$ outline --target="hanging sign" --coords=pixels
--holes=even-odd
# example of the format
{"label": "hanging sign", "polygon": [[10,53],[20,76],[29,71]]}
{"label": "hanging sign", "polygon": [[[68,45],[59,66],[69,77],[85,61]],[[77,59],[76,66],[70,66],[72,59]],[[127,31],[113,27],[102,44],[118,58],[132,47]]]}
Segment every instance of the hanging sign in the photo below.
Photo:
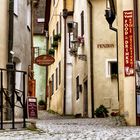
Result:
{"label": "hanging sign", "polygon": [[134,35],[133,32],[133,11],[131,10],[127,11],[124,11],[123,14],[123,22],[124,38],[124,66],[125,76],[134,76],[134,50],[133,35]]}
{"label": "hanging sign", "polygon": [[48,66],[54,63],[55,61],[54,57],[53,57],[49,55],[41,55],[35,58],[35,63],[41,66]]}

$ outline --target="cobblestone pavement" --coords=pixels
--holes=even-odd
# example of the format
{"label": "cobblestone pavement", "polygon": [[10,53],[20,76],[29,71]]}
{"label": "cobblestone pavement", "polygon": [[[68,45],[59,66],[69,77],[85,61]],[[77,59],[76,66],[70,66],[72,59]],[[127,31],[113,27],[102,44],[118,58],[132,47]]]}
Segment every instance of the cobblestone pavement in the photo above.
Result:
{"label": "cobblestone pavement", "polygon": [[75,118],[69,117],[62,117],[57,115],[53,115],[40,111],[39,114],[39,119],[35,120],[37,128],[39,128],[35,131],[27,130],[1,130],[0,133],[0,140],[140,140],[140,127],[120,126],[115,126],[115,121],[111,119],[113,118],[109,118],[103,119],[105,118],[99,119],[98,118],[94,119]]}

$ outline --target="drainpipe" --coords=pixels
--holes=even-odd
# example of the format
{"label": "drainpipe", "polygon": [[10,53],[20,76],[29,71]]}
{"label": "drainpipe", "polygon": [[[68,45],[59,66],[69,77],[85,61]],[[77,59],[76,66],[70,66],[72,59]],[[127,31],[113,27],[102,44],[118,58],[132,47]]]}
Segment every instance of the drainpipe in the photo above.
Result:
{"label": "drainpipe", "polygon": [[[138,15],[139,17],[138,12],[138,0],[133,0],[134,6],[134,25],[135,29],[134,27],[135,37],[135,58],[137,62],[139,59],[139,35],[138,28],[139,30],[138,23]],[[137,94],[136,90],[135,88],[135,93],[136,97],[135,96],[136,100],[136,125],[140,125],[139,122],[139,117],[137,115]],[[135,79],[135,87],[136,89],[136,77]]]}
{"label": "drainpipe", "polygon": [[118,91],[118,102],[119,100],[119,69],[118,56],[118,30],[116,28],[112,27],[112,24],[109,24],[109,27],[111,30],[116,32],[116,49],[117,61],[118,71],[117,76],[117,80],[118,82],[117,81]]}
{"label": "drainpipe", "polygon": [[[47,102],[48,88],[48,66],[46,66],[46,93],[45,97],[46,103],[46,110],[47,108]],[[46,36],[45,34],[46,38],[46,54],[48,54],[48,31],[46,31]]]}
{"label": "drainpipe", "polygon": [[134,25],[135,29],[134,27],[135,33],[135,52],[136,58],[135,56],[136,60],[139,60],[139,41],[138,43],[139,37],[138,24],[138,15],[139,17],[138,12],[138,0],[133,0],[134,6]]}
{"label": "drainpipe", "polygon": [[118,94],[118,102],[119,100],[119,70],[118,55],[118,30],[116,28],[112,27],[112,25],[116,17],[116,12],[113,0],[109,0],[110,7],[105,10],[105,16],[107,21],[109,25],[110,30],[117,32],[116,33],[116,53],[118,70],[117,75],[117,80],[118,92],[117,90]]}
{"label": "drainpipe", "polygon": [[[13,95],[10,98],[10,100],[12,104],[12,106],[10,106],[8,101],[6,101],[6,105],[8,109],[7,108],[6,119],[9,120],[14,119],[14,97],[15,81],[15,76],[13,71],[9,71],[10,70],[14,70],[13,57],[13,56],[11,52],[13,49],[13,31],[14,19],[13,14],[14,16],[14,0],[9,0],[9,24],[8,39],[8,62],[6,66],[8,71],[7,73],[7,88],[9,92],[9,94]],[[12,110],[12,115],[11,112],[11,108]]]}
{"label": "drainpipe", "polygon": [[94,74],[93,69],[93,20],[92,16],[93,18],[92,9],[93,9],[92,5],[90,1],[88,1],[90,8],[90,72],[91,86],[91,90],[90,88],[91,92],[91,108],[92,118],[94,118],[94,75],[93,72]]}
{"label": "drainpipe", "polygon": [[65,115],[66,111],[66,56],[67,58],[66,51],[67,53],[66,44],[66,23],[67,13],[66,4],[66,0],[64,0],[64,7],[63,11],[64,25],[64,96],[63,109],[63,115]]}
{"label": "drainpipe", "polygon": [[14,12],[14,0],[9,0],[9,25],[8,40],[8,63],[12,63],[12,58],[13,60],[12,56],[13,57],[11,53],[10,52],[12,49],[13,51],[13,26],[14,20],[13,16]]}
{"label": "drainpipe", "polygon": [[[34,10],[33,12],[34,5],[34,1],[31,1],[31,70],[33,73],[33,64],[34,54],[33,41],[33,22]],[[33,75],[33,80],[34,78],[34,73]]]}

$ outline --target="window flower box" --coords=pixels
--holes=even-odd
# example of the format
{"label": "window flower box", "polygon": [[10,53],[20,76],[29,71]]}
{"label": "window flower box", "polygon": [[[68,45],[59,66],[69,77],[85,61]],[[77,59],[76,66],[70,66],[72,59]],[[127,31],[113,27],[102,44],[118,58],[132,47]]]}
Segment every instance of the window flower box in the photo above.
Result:
{"label": "window flower box", "polygon": [[81,43],[83,47],[84,44],[84,37],[82,36],[78,36],[77,40],[80,45]]}
{"label": "window flower box", "polygon": [[111,74],[111,79],[117,79],[118,75],[116,74]]}
{"label": "window flower box", "polygon": [[71,47],[69,51],[70,55],[72,55],[76,56],[77,54],[78,48],[76,46],[72,46],[74,47]]}
{"label": "window flower box", "polygon": [[61,41],[61,34],[56,34],[55,36],[54,34],[53,40],[56,41]]}
{"label": "window flower box", "polygon": [[55,54],[55,50],[52,48],[51,47],[48,51],[49,56],[50,55],[54,55]]}
{"label": "window flower box", "polygon": [[54,41],[51,45],[52,48],[57,48],[58,46],[58,41]]}
{"label": "window flower box", "polygon": [[38,105],[38,109],[41,110],[45,110],[46,108],[46,104],[44,100],[39,100]]}

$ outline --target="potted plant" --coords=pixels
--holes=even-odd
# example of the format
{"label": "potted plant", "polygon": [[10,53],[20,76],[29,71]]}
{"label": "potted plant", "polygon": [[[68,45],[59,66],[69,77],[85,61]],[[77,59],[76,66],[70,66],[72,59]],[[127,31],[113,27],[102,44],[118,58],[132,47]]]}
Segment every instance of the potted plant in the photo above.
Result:
{"label": "potted plant", "polygon": [[55,36],[54,34],[53,40],[56,41],[60,41],[61,39],[61,34],[56,34]]}
{"label": "potted plant", "polygon": [[52,42],[51,47],[56,48],[58,47],[58,41],[53,41],[53,44]]}
{"label": "potted plant", "polygon": [[55,50],[52,48],[51,47],[48,51],[49,56],[50,55],[54,55],[55,54]]}
{"label": "potted plant", "polygon": [[77,39],[78,43],[83,45],[82,46],[84,45],[84,37],[82,36],[78,36]]}
{"label": "potted plant", "polygon": [[76,46],[72,46],[74,47],[71,47],[69,51],[70,55],[76,56],[77,54],[78,48]]}
{"label": "potted plant", "polygon": [[45,110],[46,109],[46,105],[45,101],[41,99],[40,101],[39,99],[38,105],[38,109],[41,110]]}
{"label": "potted plant", "polygon": [[117,79],[117,74],[113,73],[112,75],[111,73],[111,79]]}
{"label": "potted plant", "polygon": [[107,108],[103,105],[101,105],[95,110],[94,115],[95,113],[96,117],[101,118],[108,117],[109,110],[108,112]]}
{"label": "potted plant", "polygon": [[58,41],[61,41],[61,34],[58,34]]}

